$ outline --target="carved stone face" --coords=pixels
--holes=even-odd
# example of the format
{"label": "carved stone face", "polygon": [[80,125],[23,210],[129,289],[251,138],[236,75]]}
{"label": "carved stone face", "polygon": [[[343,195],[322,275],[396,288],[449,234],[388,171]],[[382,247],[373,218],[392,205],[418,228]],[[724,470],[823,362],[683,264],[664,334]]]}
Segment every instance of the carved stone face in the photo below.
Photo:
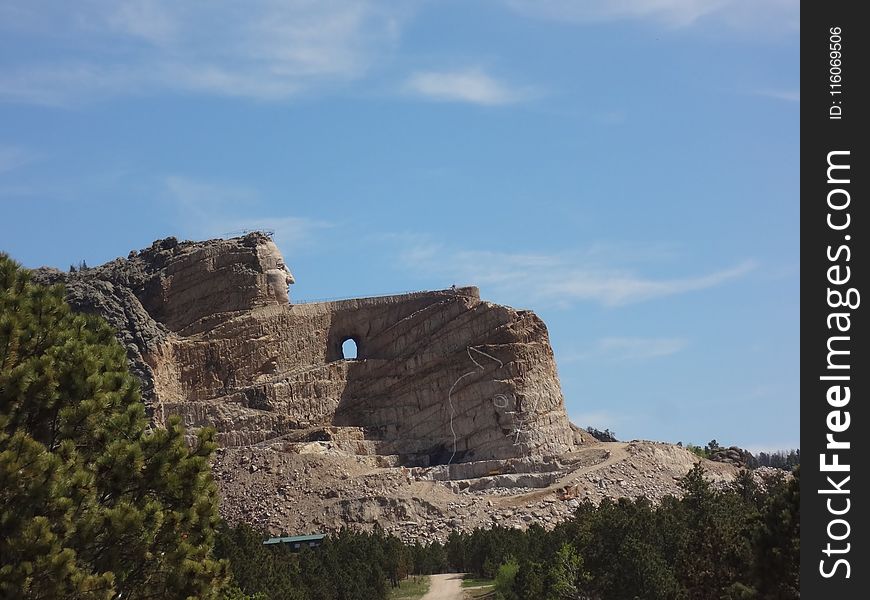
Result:
{"label": "carved stone face", "polygon": [[257,246],[258,257],[266,277],[267,291],[268,295],[276,300],[281,304],[289,304],[289,297],[288,286],[294,284],[295,280],[276,245],[271,241],[267,241]]}

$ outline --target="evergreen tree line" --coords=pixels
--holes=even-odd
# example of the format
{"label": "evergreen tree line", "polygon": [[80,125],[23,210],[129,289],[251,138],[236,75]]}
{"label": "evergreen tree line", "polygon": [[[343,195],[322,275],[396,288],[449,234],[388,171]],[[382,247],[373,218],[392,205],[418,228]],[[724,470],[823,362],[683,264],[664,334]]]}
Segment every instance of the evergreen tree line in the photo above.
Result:
{"label": "evergreen tree line", "polygon": [[231,528],[225,525],[219,528],[215,549],[216,556],[227,561],[233,577],[232,585],[225,593],[226,600],[385,600],[389,590],[411,574],[429,574],[447,572],[448,566],[445,549],[440,543],[407,545],[394,536],[388,536],[378,527],[371,533],[344,531],[327,537],[322,545],[294,552],[283,544],[263,545],[265,535],[244,523]]}
{"label": "evergreen tree line", "polygon": [[792,470],[800,464],[800,449],[792,449],[790,450],[781,450],[770,453],[760,452],[752,458],[747,466],[751,468],[766,467],[773,467],[788,470]]}
{"label": "evergreen tree line", "polygon": [[[772,467],[790,471],[800,465],[800,449],[791,449],[789,450],[781,450],[770,452],[760,452],[756,455],[749,454],[749,459],[746,463],[746,467],[752,469],[763,467]],[[700,457],[710,459],[718,451],[724,448],[714,439],[707,443],[703,448],[690,443],[685,446],[685,448]],[[682,448],[683,444],[681,441],[676,444]]]}
{"label": "evergreen tree line", "polygon": [[477,530],[469,534],[452,533],[445,546],[450,569],[494,579],[499,600],[631,599],[799,599],[799,467],[791,477],[772,476],[764,487],[759,486],[748,471],[742,471],[735,483],[725,488],[714,487],[706,478],[699,463],[679,482],[684,491],[683,498],[667,497],[656,507],[645,498],[602,501],[597,507],[587,500],[578,507],[572,519],[548,531],[534,525],[524,532],[510,529]]}

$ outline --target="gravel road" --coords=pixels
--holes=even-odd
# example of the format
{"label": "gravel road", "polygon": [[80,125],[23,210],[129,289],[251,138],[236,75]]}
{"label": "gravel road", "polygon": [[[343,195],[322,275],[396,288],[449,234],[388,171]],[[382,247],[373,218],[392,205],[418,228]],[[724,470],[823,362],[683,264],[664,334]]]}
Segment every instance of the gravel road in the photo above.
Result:
{"label": "gravel road", "polygon": [[463,595],[461,585],[463,574],[453,573],[448,574],[440,574],[430,576],[430,587],[428,593],[420,600],[462,600]]}

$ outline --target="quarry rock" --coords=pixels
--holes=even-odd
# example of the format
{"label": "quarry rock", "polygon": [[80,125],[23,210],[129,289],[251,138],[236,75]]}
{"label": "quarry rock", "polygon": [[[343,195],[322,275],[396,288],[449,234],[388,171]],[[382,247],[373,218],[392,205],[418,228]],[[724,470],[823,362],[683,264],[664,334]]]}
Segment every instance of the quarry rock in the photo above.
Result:
{"label": "quarry rock", "polygon": [[[571,451],[581,439],[568,420],[546,326],[533,312],[486,302],[473,287],[305,304],[291,304],[287,287],[295,281],[277,247],[266,234],[252,233],[242,237],[195,242],[167,238],[101,266],[67,273],[52,269],[37,269],[33,279],[44,284],[64,283],[68,301],[76,310],[101,315],[114,327],[129,356],[131,368],[142,382],[143,396],[157,424],[179,414],[187,427],[214,426],[223,447],[235,447],[287,442],[307,452],[344,452],[364,456],[380,456],[385,467],[403,464],[422,466],[485,460],[551,456]],[[349,338],[357,344],[357,358],[344,359],[341,347]],[[335,438],[333,445],[311,444]]]}

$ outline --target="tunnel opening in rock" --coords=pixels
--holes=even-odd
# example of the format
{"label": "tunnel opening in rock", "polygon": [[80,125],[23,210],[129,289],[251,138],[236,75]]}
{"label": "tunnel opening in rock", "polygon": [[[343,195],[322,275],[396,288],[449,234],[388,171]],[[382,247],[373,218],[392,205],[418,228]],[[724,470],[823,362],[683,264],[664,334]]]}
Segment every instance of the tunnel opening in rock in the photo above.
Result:
{"label": "tunnel opening in rock", "polygon": [[342,355],[342,359],[347,360],[357,360],[358,356],[358,345],[357,341],[353,338],[346,338],[342,343],[341,349]]}
{"label": "tunnel opening in rock", "polygon": [[452,448],[452,446],[448,448],[446,444],[440,444],[428,450],[428,458],[429,466],[445,465],[454,462],[460,462],[465,458],[469,451],[465,450],[457,450],[454,455]]}

